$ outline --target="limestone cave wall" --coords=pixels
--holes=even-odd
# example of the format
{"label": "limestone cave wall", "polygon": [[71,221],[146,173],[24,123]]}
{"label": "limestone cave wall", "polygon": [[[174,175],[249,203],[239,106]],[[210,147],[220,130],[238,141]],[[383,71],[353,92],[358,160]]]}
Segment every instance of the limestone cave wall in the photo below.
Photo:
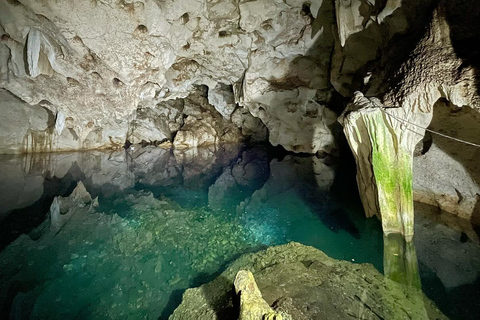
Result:
{"label": "limestone cave wall", "polygon": [[[1,0],[0,5],[0,65],[2,109],[10,109],[13,103],[20,110],[39,110],[43,114],[48,113],[49,120],[39,126],[33,115],[29,117],[9,113],[1,121],[0,153],[10,153],[107,148],[118,148],[126,143],[159,143],[167,141],[183,146],[196,146],[249,139],[264,140],[297,152],[331,151],[336,147],[330,129],[337,116],[326,107],[331,94],[331,86],[328,80],[329,62],[334,43],[332,28],[334,21],[332,4],[327,1],[188,1],[159,0],[123,1],[33,1]],[[12,120],[23,123],[19,127],[13,125]],[[321,21],[322,26],[316,27],[314,21]]]}
{"label": "limestone cave wall", "polygon": [[[430,125],[443,132],[461,135],[477,143],[473,128],[479,108],[479,51],[471,46],[479,40],[479,1],[471,0],[308,0],[226,0],[191,1],[187,0],[111,0],[65,1],[0,0],[0,153],[24,153],[88,149],[119,148],[131,144],[173,145],[178,149],[244,141],[266,141],[290,151],[313,153],[319,152],[336,153],[338,146],[337,117],[357,91],[389,108],[389,112],[424,128]],[[475,151],[464,152],[435,138],[423,139],[425,131],[421,129],[412,134],[404,130],[405,124],[390,119],[389,130],[398,131],[400,144],[412,152],[419,139],[422,150],[413,160],[414,198],[471,219],[476,216],[478,195],[477,174],[471,160]],[[475,115],[460,123],[443,112],[440,106],[444,102],[451,107],[451,116],[455,117],[459,108]],[[430,178],[442,168],[461,168],[460,173],[446,180]]]}

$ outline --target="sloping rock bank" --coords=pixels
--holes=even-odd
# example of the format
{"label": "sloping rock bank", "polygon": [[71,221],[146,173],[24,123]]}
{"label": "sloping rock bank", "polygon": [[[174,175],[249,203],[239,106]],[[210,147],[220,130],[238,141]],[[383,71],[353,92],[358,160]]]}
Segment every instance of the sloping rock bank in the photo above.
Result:
{"label": "sloping rock bank", "polygon": [[238,315],[238,303],[233,290],[233,283],[236,273],[242,269],[248,269],[253,273],[263,297],[276,311],[281,311],[291,315],[293,319],[448,319],[417,289],[404,287],[397,283],[384,278],[371,264],[355,264],[330,258],[318,249],[293,242],[286,245],[271,247],[258,253],[244,255],[234,262],[215,280],[198,288],[188,289],[184,294],[182,303],[169,318],[170,320],[235,319]]}

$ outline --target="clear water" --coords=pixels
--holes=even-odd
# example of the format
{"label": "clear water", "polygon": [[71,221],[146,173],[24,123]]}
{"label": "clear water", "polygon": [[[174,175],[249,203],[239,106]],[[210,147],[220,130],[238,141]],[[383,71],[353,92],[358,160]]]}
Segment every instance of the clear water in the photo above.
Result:
{"label": "clear water", "polygon": [[[353,162],[333,164],[332,159],[279,154],[263,147],[251,148],[229,147],[214,151],[206,149],[179,151],[146,148],[130,152],[122,151],[110,153],[96,152],[26,156],[1,156],[0,162],[0,313],[2,317],[20,319],[112,319],[141,318],[166,319],[181,301],[181,295],[186,288],[200,285],[213,279],[231,261],[243,253],[257,251],[268,246],[295,241],[319,248],[332,257],[359,263],[371,263],[383,273],[384,245],[379,220],[365,218],[356,189]],[[440,219],[438,214],[431,216],[423,214],[417,220],[416,252],[424,291],[451,318],[478,319],[480,304],[473,297],[479,292],[480,250],[477,236],[471,226]],[[75,208],[65,213],[61,228],[52,228],[47,212],[55,196],[69,196],[78,181],[82,181],[89,193],[98,198],[99,206],[95,208]]]}

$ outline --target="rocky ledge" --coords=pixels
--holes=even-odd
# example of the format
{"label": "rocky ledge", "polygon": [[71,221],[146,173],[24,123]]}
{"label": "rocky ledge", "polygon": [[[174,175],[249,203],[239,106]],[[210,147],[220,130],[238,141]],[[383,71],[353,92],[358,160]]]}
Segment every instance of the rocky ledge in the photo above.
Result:
{"label": "rocky ledge", "polygon": [[237,273],[243,269],[250,270],[254,275],[263,298],[276,312],[289,315],[294,319],[432,319],[447,319],[427,297],[418,289],[403,286],[382,276],[371,264],[358,264],[332,259],[318,249],[293,242],[288,244],[274,247],[252,254],[243,255],[214,280],[197,288],[189,289],[184,293],[182,303],[169,318],[170,320],[207,319],[236,319],[239,314],[239,302],[233,288],[233,282]]}

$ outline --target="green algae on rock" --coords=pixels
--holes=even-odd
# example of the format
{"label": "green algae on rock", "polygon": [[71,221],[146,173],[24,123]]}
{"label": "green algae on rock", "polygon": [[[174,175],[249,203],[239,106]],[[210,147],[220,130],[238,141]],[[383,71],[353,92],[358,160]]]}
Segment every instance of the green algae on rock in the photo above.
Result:
{"label": "green algae on rock", "polygon": [[291,320],[290,315],[275,312],[263,298],[259,289],[251,272],[246,270],[240,270],[235,277],[234,285],[236,294],[239,296],[240,302],[240,311],[239,320],[255,320],[259,319],[272,320]]}
{"label": "green algae on rock", "polygon": [[402,285],[384,277],[370,264],[355,264],[330,258],[321,251],[314,248],[293,242],[288,244],[269,248],[256,253],[244,255],[234,262],[215,280],[198,288],[188,289],[184,294],[182,303],[168,319],[173,320],[190,320],[235,319],[238,315],[238,307],[232,287],[235,274],[242,269],[248,269],[253,273],[263,297],[275,310],[290,314],[293,319],[414,319],[447,319],[427,297],[418,289]]}
{"label": "green algae on rock", "polygon": [[378,215],[381,219],[384,234],[395,233],[400,233],[410,242],[414,233],[414,220],[413,195],[412,181],[413,150],[417,140],[422,139],[418,133],[403,129],[386,116],[382,109],[378,107],[361,93],[357,92],[353,103],[349,106],[340,119],[344,128],[345,134],[356,159],[357,167],[357,181],[364,208],[367,216]]}

